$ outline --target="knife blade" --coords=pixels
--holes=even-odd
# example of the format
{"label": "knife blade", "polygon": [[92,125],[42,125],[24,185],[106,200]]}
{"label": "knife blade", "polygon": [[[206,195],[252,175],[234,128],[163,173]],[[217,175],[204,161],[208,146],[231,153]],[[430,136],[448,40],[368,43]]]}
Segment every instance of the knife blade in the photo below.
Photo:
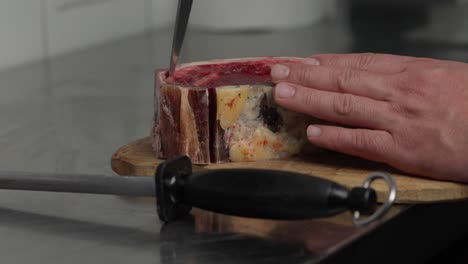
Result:
{"label": "knife blade", "polygon": [[173,38],[172,49],[170,61],[170,66],[167,77],[173,77],[177,63],[179,58],[183,43],[191,11],[192,7],[193,0],[179,0],[178,5],[175,26]]}

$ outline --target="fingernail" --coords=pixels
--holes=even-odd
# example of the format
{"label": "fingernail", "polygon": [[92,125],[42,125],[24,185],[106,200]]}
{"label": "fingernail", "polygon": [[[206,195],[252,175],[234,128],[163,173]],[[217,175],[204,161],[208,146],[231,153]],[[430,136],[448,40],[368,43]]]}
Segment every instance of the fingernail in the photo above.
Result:
{"label": "fingernail", "polygon": [[275,93],[277,97],[282,98],[289,98],[293,97],[295,93],[295,89],[291,86],[286,84],[278,84],[275,89],[276,90]]}
{"label": "fingernail", "polygon": [[320,65],[320,61],[316,60],[318,59],[310,58],[306,58],[302,61],[303,63],[304,64],[318,66]]}
{"label": "fingernail", "polygon": [[307,129],[307,135],[310,139],[312,137],[317,137],[321,135],[322,132],[320,128],[312,125],[310,125]]}
{"label": "fingernail", "polygon": [[289,71],[290,73],[289,67],[286,66],[281,64],[277,64],[273,66],[271,70],[271,74],[272,78],[277,80],[282,79],[286,79],[289,75]]}

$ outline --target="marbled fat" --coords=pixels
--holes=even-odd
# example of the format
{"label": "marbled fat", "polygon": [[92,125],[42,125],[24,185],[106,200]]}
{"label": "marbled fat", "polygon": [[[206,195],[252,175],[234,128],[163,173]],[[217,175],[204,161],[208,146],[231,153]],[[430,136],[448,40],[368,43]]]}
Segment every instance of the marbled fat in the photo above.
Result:
{"label": "marbled fat", "polygon": [[274,102],[272,95],[273,85],[269,76],[271,65],[279,62],[294,63],[300,59],[294,58],[261,58],[221,60],[184,64],[177,68],[175,78],[166,79],[166,71],[157,71],[155,83],[155,111],[153,123],[153,148],[156,156],[161,159],[172,158],[181,155],[189,156],[194,164],[250,161],[285,158],[296,155],[308,144],[305,133],[307,125],[313,121],[310,117],[283,109]]}

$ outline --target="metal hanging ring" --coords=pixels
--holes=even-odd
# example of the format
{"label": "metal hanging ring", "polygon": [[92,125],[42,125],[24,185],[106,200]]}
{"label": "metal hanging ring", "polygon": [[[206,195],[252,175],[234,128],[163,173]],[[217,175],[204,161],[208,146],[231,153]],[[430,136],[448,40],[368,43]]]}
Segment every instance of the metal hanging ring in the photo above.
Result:
{"label": "metal hanging ring", "polygon": [[364,181],[362,186],[365,188],[369,188],[372,182],[376,180],[381,179],[385,180],[388,186],[389,190],[388,195],[386,200],[380,208],[373,214],[365,219],[361,219],[359,211],[354,211],[353,216],[353,220],[354,224],[358,226],[362,226],[367,225],[379,219],[383,216],[389,211],[396,199],[397,188],[390,174],[382,172],[375,172],[370,174]]}

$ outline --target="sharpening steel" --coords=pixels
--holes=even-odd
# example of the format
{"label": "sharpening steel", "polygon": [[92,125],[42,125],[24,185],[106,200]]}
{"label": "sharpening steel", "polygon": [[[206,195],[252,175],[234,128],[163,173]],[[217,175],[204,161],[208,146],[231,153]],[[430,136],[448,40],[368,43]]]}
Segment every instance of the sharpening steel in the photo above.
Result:
{"label": "sharpening steel", "polygon": [[237,169],[209,170],[193,173],[191,160],[185,156],[165,161],[158,166],[154,177],[142,176],[116,176],[94,175],[58,174],[39,174],[10,172],[0,172],[0,189],[35,191],[80,193],[131,196],[155,196],[158,215],[162,221],[169,222],[186,215],[195,207],[219,213],[246,217],[276,219],[306,219],[332,216],[347,211],[358,212],[364,215],[373,214],[377,206],[377,199],[376,192],[368,186],[348,189],[334,182],[313,176],[283,171],[251,169]]}

